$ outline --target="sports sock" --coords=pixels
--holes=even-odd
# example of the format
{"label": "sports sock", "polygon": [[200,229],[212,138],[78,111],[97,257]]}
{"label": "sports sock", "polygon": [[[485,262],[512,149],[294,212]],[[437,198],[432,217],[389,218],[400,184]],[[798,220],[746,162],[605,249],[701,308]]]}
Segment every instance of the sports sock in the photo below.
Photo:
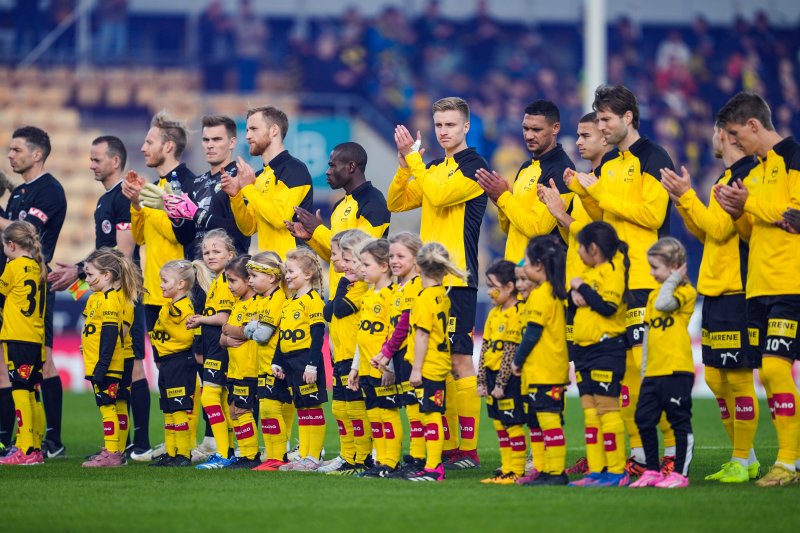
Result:
{"label": "sports sock", "polygon": [[[285,431],[283,427],[285,425],[282,412],[281,403],[275,400],[265,399],[259,400],[260,425],[268,460],[281,460],[285,452],[286,441],[280,437],[281,433]],[[281,448],[278,443],[283,440]]]}
{"label": "sports sock", "polygon": [[3,446],[10,447],[14,430],[15,416],[15,409],[11,386],[0,388],[0,442]]}
{"label": "sports sock", "polygon": [[600,419],[596,408],[584,408],[585,430],[586,454],[589,470],[589,472],[598,473],[602,471],[606,466],[606,461],[603,441],[600,429]]}
{"label": "sports sock", "polygon": [[[291,436],[297,414],[297,411],[293,403],[282,403],[281,408],[283,416],[283,422],[281,434],[276,436],[276,441],[277,454],[282,448],[284,451],[280,453],[286,453]],[[283,459],[283,454],[278,458]]]}
{"label": "sports sock", "polygon": [[355,451],[354,463],[363,464],[367,456],[371,454],[373,448],[371,431],[367,429],[368,422],[368,418],[364,400],[346,401],[347,416],[351,423],[353,430],[353,439]]}
{"label": "sports sock", "polygon": [[399,409],[395,408],[393,409],[380,409],[381,419],[383,426],[383,433],[385,453],[382,463],[390,468],[395,468],[400,460],[402,452],[403,428]]}
{"label": "sports sock", "polygon": [[545,466],[545,449],[544,436],[541,427],[530,427],[530,438],[532,458],[535,470],[542,472]]}
{"label": "sports sock", "polygon": [[372,444],[375,451],[375,458],[377,462],[383,464],[385,460],[385,442],[383,428],[383,423],[381,417],[380,409],[376,408],[367,410],[367,416],[370,423]]}
{"label": "sports sock", "polygon": [[176,446],[175,423],[175,419],[173,413],[164,413],[165,425],[164,424],[165,432],[165,445],[166,453],[174,458],[177,452]]}
{"label": "sports sock", "polygon": [[734,424],[734,417],[730,415],[733,408],[733,398],[727,378],[728,373],[720,369],[706,365],[704,370],[706,383],[714,394],[720,411],[720,417],[731,444],[733,444],[735,439]]}
{"label": "sports sock", "polygon": [[[634,418],[640,392],[641,388],[641,375],[642,345],[636,345],[626,351],[626,369],[624,377],[621,382],[622,386],[621,403],[620,415],[624,423],[625,431],[629,440],[629,444],[631,448],[642,447],[642,442]],[[624,449],[624,445],[619,446]]]}
{"label": "sports sock", "polygon": [[444,440],[443,417],[441,413],[422,413],[422,422],[425,428],[426,461],[425,466],[426,469],[434,469],[441,465]]}
{"label": "sports sock", "polygon": [[326,428],[326,421],[324,412],[321,406],[316,406],[306,410],[308,424],[307,428],[308,446],[305,457],[310,456],[316,460],[319,460],[324,443]]}
{"label": "sports sock", "polygon": [[309,424],[309,418],[308,409],[297,409],[298,419],[298,428],[299,450],[299,454],[300,458],[304,458],[308,456],[308,452],[311,438],[309,432],[310,425]]}
{"label": "sports sock", "polygon": [[144,450],[150,449],[149,428],[150,419],[151,399],[148,383],[146,379],[141,379],[132,383],[130,403],[134,429],[133,434],[133,441],[134,447]]}
{"label": "sports sock", "polygon": [[600,415],[601,428],[608,472],[614,474],[620,474],[624,472],[626,457],[624,442],[625,430],[625,426],[619,411],[611,411]]}
{"label": "sports sock", "polygon": [[352,423],[348,416],[347,407],[347,402],[340,400],[333,400],[332,405],[332,413],[336,421],[338,426],[340,446],[340,456],[350,464],[354,464],[356,452]]}
{"label": "sports sock", "polygon": [[512,472],[512,457],[510,440],[510,436],[505,427],[499,420],[493,420],[493,425],[498,437],[499,448],[501,463],[501,470],[503,474],[506,474]]}
{"label": "sports sock", "polygon": [[258,453],[258,439],[255,427],[255,421],[253,413],[249,411],[239,415],[234,428],[236,439],[239,445],[240,456],[250,459],[254,459]]}
{"label": "sports sock", "polygon": [[203,418],[203,413],[201,401],[201,396],[202,384],[198,376],[196,378],[194,392],[192,395],[192,402],[193,406],[191,411],[188,411],[188,425],[190,449],[196,448],[197,444],[197,433],[199,421]]}
{"label": "sports sock", "polygon": [[507,470],[503,469],[503,473],[507,473],[511,472],[519,476],[524,475],[526,463],[526,453],[527,451],[524,425],[516,425],[508,427],[505,431],[507,435],[508,443],[509,466]]}
{"label": "sports sock", "polygon": [[460,431],[460,440],[459,449],[463,451],[472,451],[477,449],[481,411],[481,400],[477,393],[477,376],[470,376],[455,380],[457,391],[456,399],[459,425]]}
{"label": "sports sock", "polygon": [[218,452],[222,455],[226,455],[231,444],[228,434],[229,416],[222,407],[223,388],[211,384],[207,384],[202,388],[201,399],[201,404],[208,418],[217,447]]}
{"label": "sports sock", "polygon": [[33,406],[31,403],[30,391],[21,389],[14,389],[12,392],[16,414],[17,428],[16,447],[26,453],[34,447],[33,416]]}
{"label": "sports sock", "polygon": [[124,453],[128,437],[129,431],[128,402],[124,400],[118,400],[116,403],[116,410],[118,422],[119,436],[118,452],[119,451]]}
{"label": "sports sock", "polygon": [[108,452],[115,453],[119,452],[119,422],[115,403],[108,405],[103,405],[99,407],[102,419],[104,440],[104,447]]}
{"label": "sports sock", "polygon": [[189,458],[190,456],[192,443],[191,441],[189,427],[189,413],[186,411],[178,411],[173,414],[176,454]]}
{"label": "sports sock", "polygon": [[779,357],[763,357],[761,376],[765,384],[769,383],[769,389],[772,395],[774,414],[774,423],[777,435],[778,447],[777,462],[794,467],[798,442],[798,429],[799,423],[796,413],[798,395],[797,389],[792,377],[792,363]]}
{"label": "sports sock", "polygon": [[60,376],[57,375],[50,378],[44,379],[41,384],[41,392],[47,423],[45,439],[53,442],[58,446],[62,445],[61,435],[62,419],[63,390]]}
{"label": "sports sock", "polygon": [[424,459],[426,455],[425,435],[425,431],[418,403],[407,405],[405,410],[409,423],[410,440],[409,453],[414,459]]}
{"label": "sports sock", "polygon": [[458,390],[455,379],[448,373],[445,383],[445,412],[443,416],[443,451],[447,452],[459,448],[458,419]]}
{"label": "sports sock", "polygon": [[32,426],[34,441],[33,443],[34,449],[41,450],[46,429],[46,425],[44,408],[41,399],[41,394],[37,391],[35,391],[30,394],[33,411],[33,428]]}
{"label": "sports sock", "polygon": [[544,473],[559,475],[565,470],[566,454],[565,437],[561,423],[561,418],[560,413],[544,412],[538,412],[537,416],[543,433],[545,446],[545,460]]}
{"label": "sports sock", "polygon": [[740,369],[727,371],[727,375],[730,386],[734,409],[733,417],[733,457],[747,461],[751,453],[757,428],[760,411],[758,399],[755,392],[753,374],[752,369]]}
{"label": "sports sock", "polygon": [[646,464],[646,458],[645,453],[643,447],[637,447],[635,448],[631,448],[631,457],[637,462],[641,464]]}

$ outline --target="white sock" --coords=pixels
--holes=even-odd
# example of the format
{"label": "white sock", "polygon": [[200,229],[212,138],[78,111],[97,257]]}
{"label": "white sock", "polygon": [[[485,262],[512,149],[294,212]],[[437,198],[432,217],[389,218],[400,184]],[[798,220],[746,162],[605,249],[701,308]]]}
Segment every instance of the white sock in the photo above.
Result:
{"label": "white sock", "polygon": [[779,462],[776,461],[775,465],[780,465],[793,472],[797,471],[796,470],[796,468],[794,464],[790,464]]}
{"label": "white sock", "polygon": [[665,447],[664,454],[664,456],[668,456],[675,457],[676,455],[676,447],[674,446],[668,446],[670,447]]}
{"label": "white sock", "polygon": [[644,452],[643,447],[635,447],[631,449],[631,454],[634,460],[641,464],[646,464],[646,458]]}
{"label": "white sock", "polygon": [[739,458],[733,457],[731,462],[735,462],[743,466],[743,467],[747,467],[748,465],[748,460],[746,459]]}
{"label": "white sock", "polygon": [[749,454],[749,459],[748,457],[749,464],[754,464],[752,463],[758,462],[755,452],[754,448],[751,448]]}

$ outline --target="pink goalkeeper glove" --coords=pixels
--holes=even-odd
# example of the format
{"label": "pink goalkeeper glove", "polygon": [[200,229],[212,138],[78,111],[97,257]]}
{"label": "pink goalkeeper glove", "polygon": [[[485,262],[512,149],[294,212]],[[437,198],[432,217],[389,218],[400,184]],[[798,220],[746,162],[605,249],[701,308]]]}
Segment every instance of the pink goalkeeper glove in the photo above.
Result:
{"label": "pink goalkeeper glove", "polygon": [[182,193],[181,197],[173,194],[165,195],[164,200],[166,211],[169,217],[174,219],[178,218],[192,220],[199,207],[190,199],[186,193]]}

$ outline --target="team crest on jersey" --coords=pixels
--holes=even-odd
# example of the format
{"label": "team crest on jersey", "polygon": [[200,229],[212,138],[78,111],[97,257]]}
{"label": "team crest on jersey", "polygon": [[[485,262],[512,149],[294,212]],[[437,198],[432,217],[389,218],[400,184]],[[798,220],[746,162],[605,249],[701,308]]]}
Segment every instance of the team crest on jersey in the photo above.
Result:
{"label": "team crest on jersey", "polygon": [[243,318],[243,314],[242,313],[238,313],[236,318],[237,322],[241,323]]}
{"label": "team crest on jersey", "polygon": [[344,216],[348,216],[351,212],[353,207],[349,206],[345,209],[344,214]]}
{"label": "team crest on jersey", "polygon": [[380,304],[376,304],[373,309],[374,314],[378,315],[380,314],[382,310],[382,306]]}
{"label": "team crest on jersey", "polygon": [[502,333],[504,332],[506,328],[505,324],[500,324],[498,327],[498,333]]}
{"label": "team crest on jersey", "polygon": [[401,305],[401,298],[399,297],[395,299],[394,306],[399,308]]}
{"label": "team crest on jersey", "polygon": [[298,321],[301,315],[300,311],[295,311],[293,315],[293,319]]}
{"label": "team crest on jersey", "polygon": [[108,220],[103,220],[101,224],[102,231],[106,234],[110,234],[112,230],[112,225],[110,221]]}
{"label": "team crest on jersey", "polygon": [[429,397],[429,398],[436,406],[440,407],[443,405],[444,401],[444,391],[442,390],[437,390],[434,395]]}

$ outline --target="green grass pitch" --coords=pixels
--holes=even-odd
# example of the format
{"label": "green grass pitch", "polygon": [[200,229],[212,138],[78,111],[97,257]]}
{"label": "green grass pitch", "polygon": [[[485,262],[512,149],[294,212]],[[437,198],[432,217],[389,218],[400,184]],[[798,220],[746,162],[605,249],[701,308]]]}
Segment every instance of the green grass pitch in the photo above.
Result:
{"label": "green grass pitch", "polygon": [[[797,511],[800,485],[762,490],[750,484],[728,486],[702,480],[729,457],[729,448],[714,400],[696,400],[694,409],[695,453],[691,475],[692,486],[685,490],[544,488],[483,485],[478,482],[499,465],[496,437],[489,420],[484,417],[480,439],[481,470],[452,473],[443,484],[414,484],[403,481],[343,478],[306,473],[278,473],[184,469],[153,469],[137,463],[118,469],[90,470],[79,467],[84,456],[99,449],[102,431],[98,412],[90,395],[64,394],[64,438],[70,457],[34,467],[1,467],[0,479],[3,501],[0,523],[3,531],[243,531],[250,530],[363,531],[478,531],[482,532],[545,531],[800,531],[800,515]],[[583,453],[582,417],[577,399],[568,399],[566,432],[569,464]],[[766,405],[762,403],[756,446],[763,466],[775,460],[776,440]],[[327,458],[334,457],[338,444],[335,423],[328,421]],[[152,433],[154,442],[159,442],[161,416],[153,406]]]}

